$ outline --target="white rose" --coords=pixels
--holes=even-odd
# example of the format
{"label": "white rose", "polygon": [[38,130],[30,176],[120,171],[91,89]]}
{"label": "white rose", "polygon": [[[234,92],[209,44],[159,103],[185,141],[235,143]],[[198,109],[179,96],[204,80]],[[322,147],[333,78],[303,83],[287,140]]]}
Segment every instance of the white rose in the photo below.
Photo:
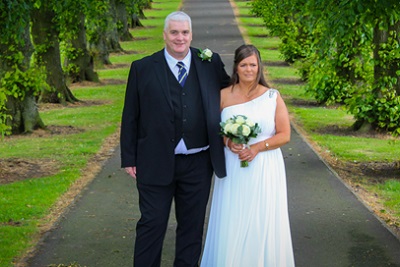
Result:
{"label": "white rose", "polygon": [[204,54],[207,58],[211,58],[213,54],[213,53],[210,49],[206,48],[203,52]]}
{"label": "white rose", "polygon": [[238,129],[241,125],[236,123],[232,125],[230,129],[230,131],[233,135],[237,135],[238,133]]}
{"label": "white rose", "polygon": [[245,118],[242,116],[237,116],[236,119],[236,123],[241,124],[245,123]]}
{"label": "white rose", "polygon": [[249,127],[246,125],[242,125],[242,135],[245,136],[249,136],[251,131],[250,127]]}
{"label": "white rose", "polygon": [[254,127],[255,125],[255,123],[253,121],[249,120],[247,120],[246,123],[249,127]]}
{"label": "white rose", "polygon": [[225,124],[225,125],[223,129],[224,133],[226,134],[230,132],[231,130],[232,124],[229,123]]}

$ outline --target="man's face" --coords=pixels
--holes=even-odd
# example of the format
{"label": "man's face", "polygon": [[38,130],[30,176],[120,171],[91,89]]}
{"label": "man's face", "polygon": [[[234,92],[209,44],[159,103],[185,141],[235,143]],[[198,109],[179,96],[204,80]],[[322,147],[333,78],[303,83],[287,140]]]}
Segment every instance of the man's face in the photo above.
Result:
{"label": "man's face", "polygon": [[187,54],[189,50],[192,39],[192,33],[190,29],[188,21],[175,21],[171,20],[167,28],[163,33],[164,39],[168,53],[176,59],[180,60],[184,58]]}

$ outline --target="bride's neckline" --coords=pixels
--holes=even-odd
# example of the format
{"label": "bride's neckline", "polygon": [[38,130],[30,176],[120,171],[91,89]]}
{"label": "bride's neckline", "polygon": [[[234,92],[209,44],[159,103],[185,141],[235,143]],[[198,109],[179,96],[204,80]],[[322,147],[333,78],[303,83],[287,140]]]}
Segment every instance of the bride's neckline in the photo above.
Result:
{"label": "bride's neckline", "polygon": [[251,102],[255,100],[260,98],[266,94],[272,89],[270,88],[267,89],[267,90],[258,96],[254,98],[250,99],[247,101],[235,104],[230,105],[225,107],[221,110],[221,112],[226,109],[232,107],[246,104]]}

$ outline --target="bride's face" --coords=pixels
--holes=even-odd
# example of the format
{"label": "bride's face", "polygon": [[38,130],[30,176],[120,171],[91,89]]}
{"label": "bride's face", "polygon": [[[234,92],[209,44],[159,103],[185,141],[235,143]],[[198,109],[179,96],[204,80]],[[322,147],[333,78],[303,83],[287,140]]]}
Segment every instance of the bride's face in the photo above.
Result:
{"label": "bride's face", "polygon": [[244,82],[253,82],[256,80],[258,72],[259,67],[256,55],[252,55],[240,61],[237,67],[237,73],[239,77],[239,81]]}

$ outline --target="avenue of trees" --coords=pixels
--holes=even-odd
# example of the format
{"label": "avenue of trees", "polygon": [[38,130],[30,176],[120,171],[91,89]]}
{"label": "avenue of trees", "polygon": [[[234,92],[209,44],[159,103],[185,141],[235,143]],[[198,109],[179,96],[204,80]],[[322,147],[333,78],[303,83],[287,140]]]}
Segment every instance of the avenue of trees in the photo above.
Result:
{"label": "avenue of trees", "polygon": [[140,25],[140,20],[144,8],[150,7],[151,0],[0,0],[0,135],[28,133],[37,128],[45,128],[45,124],[41,121],[37,103],[57,103],[64,105],[78,101],[67,85],[74,82],[87,81],[99,82],[94,66],[111,64],[109,57],[110,52],[123,52],[119,42],[133,39],[128,29]]}
{"label": "avenue of trees", "polygon": [[391,133],[396,136],[400,135],[400,2],[396,0],[254,0],[251,4],[252,13],[262,18],[271,34],[280,38],[282,42],[280,49],[286,61],[297,66],[303,80],[307,81],[306,91],[312,95],[319,104],[342,104],[355,119],[354,129],[362,131],[371,129]]}
{"label": "avenue of trees", "polygon": [[[400,135],[400,1],[393,0],[251,0],[252,12],[263,19],[271,34],[280,38],[282,42],[280,49],[286,61],[298,67],[303,80],[307,81],[306,91],[312,95],[318,103],[327,105],[337,103],[342,104],[355,119],[354,130],[374,130],[390,132],[395,135]],[[35,128],[45,128],[37,107],[37,102],[65,104],[79,101],[68,87],[69,82],[90,81],[99,81],[93,66],[100,67],[105,64],[111,64],[109,57],[110,52],[123,52],[119,42],[133,38],[128,29],[139,25],[143,9],[150,6],[152,0],[0,0],[0,135],[32,132]]]}

